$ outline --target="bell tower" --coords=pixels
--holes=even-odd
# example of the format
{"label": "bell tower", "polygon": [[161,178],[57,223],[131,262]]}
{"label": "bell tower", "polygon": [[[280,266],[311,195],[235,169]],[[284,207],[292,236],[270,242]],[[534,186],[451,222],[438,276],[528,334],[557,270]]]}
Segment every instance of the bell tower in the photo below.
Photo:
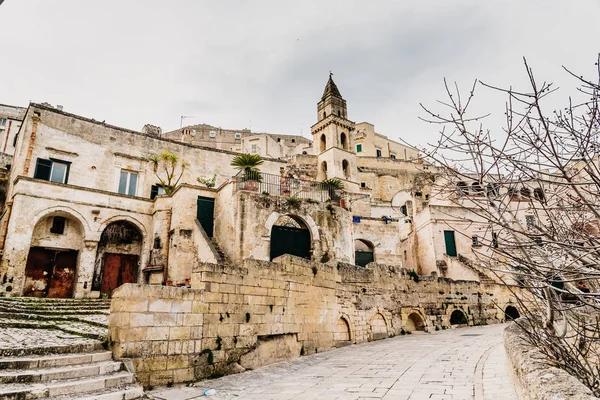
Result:
{"label": "bell tower", "polygon": [[317,107],[317,123],[310,128],[313,136],[313,154],[318,156],[318,181],[333,178],[340,179],[344,184],[345,190],[355,192],[359,191],[357,163],[353,139],[353,133],[355,129],[355,123],[347,119],[347,108],[346,103],[332,78],[334,74],[330,73],[325,89]]}

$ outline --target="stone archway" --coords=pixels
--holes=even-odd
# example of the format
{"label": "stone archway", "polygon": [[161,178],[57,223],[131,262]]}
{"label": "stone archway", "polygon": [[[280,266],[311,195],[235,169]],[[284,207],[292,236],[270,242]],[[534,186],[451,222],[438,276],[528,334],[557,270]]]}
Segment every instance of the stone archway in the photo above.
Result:
{"label": "stone archway", "polygon": [[505,308],[505,320],[507,321],[511,321],[519,318],[520,314],[517,308],[513,306],[509,305]]}
{"label": "stone archway", "polygon": [[370,340],[377,340],[387,338],[388,334],[386,321],[381,313],[377,312],[373,317],[370,322],[370,326],[371,330]]}
{"label": "stone archway", "polygon": [[464,312],[461,310],[455,309],[452,313],[450,317],[450,324],[453,325],[468,325],[468,319]]}
{"label": "stone archway", "polygon": [[420,314],[416,312],[412,312],[414,313],[409,314],[404,324],[406,329],[405,330],[409,332],[420,331],[425,331],[425,323],[423,319]]}
{"label": "stone archway", "polygon": [[80,252],[84,246],[84,227],[81,221],[71,214],[60,210],[55,210],[38,219],[34,227],[25,268],[25,279],[23,289],[23,296],[30,297],[69,298],[74,296],[75,283],[79,261]]}
{"label": "stone archway", "polygon": [[309,259],[311,258],[311,233],[306,223],[299,217],[295,215],[281,215],[272,226],[270,236],[271,240],[270,247],[270,261],[284,254],[288,254]]}
{"label": "stone archway", "polygon": [[143,235],[139,228],[131,222],[126,220],[117,220],[109,223],[102,232],[98,245],[93,282],[93,290],[100,291],[102,296],[110,296],[111,292],[119,286],[125,283],[134,283],[138,281],[140,260],[142,253],[143,239]]}
{"label": "stone archway", "polygon": [[337,320],[334,332],[334,338],[335,346],[339,347],[350,344],[352,337],[349,323],[346,318],[342,316]]}
{"label": "stone archway", "polygon": [[355,265],[359,266],[364,267],[371,262],[375,262],[374,255],[374,247],[372,243],[366,240],[362,239],[357,239],[354,241],[355,255]]}

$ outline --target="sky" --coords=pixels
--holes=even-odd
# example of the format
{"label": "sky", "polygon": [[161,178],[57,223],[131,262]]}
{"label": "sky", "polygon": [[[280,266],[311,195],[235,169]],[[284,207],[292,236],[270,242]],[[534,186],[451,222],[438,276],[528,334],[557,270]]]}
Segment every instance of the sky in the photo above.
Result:
{"label": "sky", "polygon": [[[582,75],[592,75],[600,44],[600,0],[457,0],[397,1],[319,0],[286,1],[264,0],[109,0],[97,1],[67,0],[5,0],[0,6],[0,103],[25,106],[31,101],[63,105],[65,111],[139,131],[146,122],[163,127],[163,131],[178,129],[181,115],[190,116],[183,125],[205,123],[224,128],[310,136],[310,126],[316,122],[316,110],[330,71],[348,106],[348,118],[356,122],[367,121],[375,125],[376,131],[390,138],[421,146],[437,141],[438,127],[418,120],[425,115],[418,103],[441,110],[436,101],[444,98],[443,78],[468,91],[475,78],[502,87],[528,88],[522,57],[526,57],[539,80],[554,81],[561,89],[554,95],[564,99],[573,91],[575,81],[562,70],[563,65]],[[488,89],[478,88],[475,95],[476,111],[491,112],[490,128],[501,129],[504,97]]]}

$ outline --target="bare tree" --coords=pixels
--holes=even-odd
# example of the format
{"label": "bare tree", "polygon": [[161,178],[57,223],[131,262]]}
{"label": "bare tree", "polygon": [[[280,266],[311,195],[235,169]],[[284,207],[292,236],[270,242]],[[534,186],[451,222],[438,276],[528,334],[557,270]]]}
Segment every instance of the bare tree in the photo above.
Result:
{"label": "bare tree", "polygon": [[[444,80],[447,99],[439,102],[444,111],[439,112],[421,105],[426,114],[425,121],[442,126],[439,141],[423,151],[440,169],[441,179],[437,179],[436,195],[454,204],[457,210],[468,210],[471,219],[485,225],[486,233],[476,254],[476,263],[485,267],[512,288],[526,317],[519,321],[529,340],[547,356],[548,362],[566,370],[577,377],[596,394],[600,396],[600,290],[600,180],[599,155],[600,118],[599,113],[600,65],[594,80],[589,80],[564,69],[576,83],[576,90],[561,109],[546,109],[548,95],[557,97],[557,89],[550,83],[536,81],[532,70],[524,59],[529,85],[527,90],[504,89],[476,81],[465,96],[456,85],[451,86]],[[487,115],[470,115],[470,109],[478,89],[498,91],[506,95],[505,126],[497,131],[484,127]]]}

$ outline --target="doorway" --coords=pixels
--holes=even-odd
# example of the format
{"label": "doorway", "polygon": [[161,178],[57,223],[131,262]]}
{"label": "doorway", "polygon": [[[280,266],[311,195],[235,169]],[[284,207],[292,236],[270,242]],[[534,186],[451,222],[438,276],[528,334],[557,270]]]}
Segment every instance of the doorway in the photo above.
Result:
{"label": "doorway", "polygon": [[444,231],[444,237],[445,241],[446,253],[448,256],[455,257],[457,256],[457,252],[455,240],[455,232],[453,231]]}
{"label": "doorway", "polygon": [[104,258],[104,269],[101,286],[101,293],[104,294],[110,295],[112,291],[121,285],[127,283],[137,283],[138,264],[139,258],[137,255],[127,254],[105,253]]}
{"label": "doorway", "polygon": [[69,298],[73,296],[78,251],[74,250],[66,250],[50,249],[39,247],[31,247],[27,260],[25,274],[26,278],[23,292],[23,296],[30,297]]}

